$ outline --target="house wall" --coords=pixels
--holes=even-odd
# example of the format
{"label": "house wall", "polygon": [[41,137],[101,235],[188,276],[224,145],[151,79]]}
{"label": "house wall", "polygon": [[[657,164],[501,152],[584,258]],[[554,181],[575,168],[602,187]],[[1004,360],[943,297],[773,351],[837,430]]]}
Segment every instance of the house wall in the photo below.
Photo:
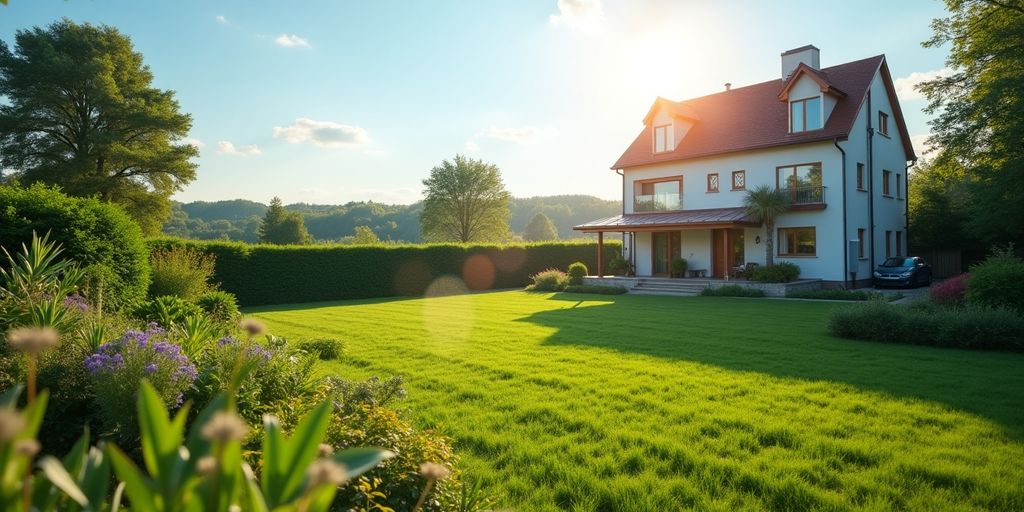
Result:
{"label": "house wall", "polygon": [[[845,249],[841,229],[834,228],[841,225],[841,155],[830,141],[724,155],[713,157],[630,168],[625,170],[626,213],[633,213],[634,181],[673,176],[683,176],[683,206],[686,210],[742,206],[746,190],[731,190],[731,172],[737,170],[746,170],[747,189],[760,185],[776,186],[776,166],[821,162],[827,208],[823,210],[791,212],[778,219],[777,227],[797,227],[812,226],[816,228],[817,255],[813,257],[775,257],[776,261],[792,261],[802,268],[802,277],[842,281],[842,254]],[[689,260],[691,251],[695,260],[690,262],[690,268],[711,268],[710,235],[709,230],[684,230],[682,254]],[[754,228],[745,231],[745,254],[747,261],[764,264],[766,234],[763,229]],[[650,234],[638,233],[637,238],[637,275],[650,275]],[[720,177],[720,192],[707,192],[707,174],[711,172],[718,172]],[[759,235],[762,239],[759,245],[755,240]]]}
{"label": "house wall", "polygon": [[[850,272],[856,272],[856,280],[870,279],[872,270],[871,259],[873,253],[876,266],[885,258],[885,231],[903,231],[902,244],[897,252],[895,245],[895,235],[893,235],[893,253],[907,254],[906,217],[905,212],[907,191],[905,151],[881,75],[876,73],[871,88],[871,112],[867,108],[867,100],[863,105],[848,139],[839,143],[847,152],[847,232],[849,240],[857,240],[857,229],[866,229],[864,257],[850,262]],[[866,182],[868,175],[867,129],[869,116],[876,133],[872,139],[873,151],[873,168],[870,175],[870,183],[866,183],[867,191],[857,190],[856,181],[857,162],[865,164]],[[892,186],[893,197],[882,196],[882,169],[891,170],[894,174]],[[877,133],[878,110],[886,111],[890,116],[889,137]],[[896,197],[895,174],[899,174],[901,185],[901,198]],[[874,201],[874,233],[871,232],[870,211],[872,197]]]}

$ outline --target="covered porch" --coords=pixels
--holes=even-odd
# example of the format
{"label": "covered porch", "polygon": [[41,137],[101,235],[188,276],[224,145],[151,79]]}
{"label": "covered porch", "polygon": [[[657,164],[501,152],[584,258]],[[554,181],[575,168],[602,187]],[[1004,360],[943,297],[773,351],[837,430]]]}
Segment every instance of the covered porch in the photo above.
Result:
{"label": "covered porch", "polygon": [[688,270],[682,277],[701,279],[724,279],[740,277],[736,272],[748,263],[762,263],[764,248],[762,241],[763,233],[759,223],[749,216],[744,208],[739,207],[648,213],[625,214],[593,221],[574,227],[578,231],[598,234],[598,263],[595,275],[601,278],[607,274],[607,262],[603,260],[603,242],[606,233],[623,233],[624,257],[631,265],[633,275],[639,277],[672,277],[672,261],[681,258],[687,260]]}

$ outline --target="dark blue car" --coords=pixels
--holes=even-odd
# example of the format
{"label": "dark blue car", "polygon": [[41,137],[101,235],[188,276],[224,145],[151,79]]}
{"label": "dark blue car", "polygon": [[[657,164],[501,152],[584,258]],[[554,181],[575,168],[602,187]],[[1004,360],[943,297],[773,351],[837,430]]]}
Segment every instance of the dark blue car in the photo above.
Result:
{"label": "dark blue car", "polygon": [[932,281],[932,267],[919,257],[889,257],[873,271],[873,278],[874,286],[878,287],[893,286],[902,286],[913,287],[930,285]]}

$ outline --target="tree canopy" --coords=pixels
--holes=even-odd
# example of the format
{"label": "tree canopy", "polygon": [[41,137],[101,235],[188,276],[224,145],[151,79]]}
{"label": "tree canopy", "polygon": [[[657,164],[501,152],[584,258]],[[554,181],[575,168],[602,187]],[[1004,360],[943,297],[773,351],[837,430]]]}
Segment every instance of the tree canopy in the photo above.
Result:
{"label": "tree canopy", "polygon": [[509,237],[510,195],[505,189],[498,166],[476,159],[467,158],[457,154],[452,161],[446,160],[431,170],[430,177],[422,181],[426,188],[426,197],[421,218],[421,227],[424,239],[430,241],[481,242],[506,241]]}
{"label": "tree canopy", "polygon": [[133,51],[131,40],[113,27],[78,24],[66,19],[47,26],[17,31],[13,50],[0,40],[0,92],[9,102],[0,106],[0,165],[21,181],[55,184],[71,195],[96,197],[121,204],[149,235],[158,232],[170,209],[168,197],[195,178],[197,148],[182,142],[191,127],[191,116],[181,112],[173,92],[152,87],[153,76],[140,53]]}
{"label": "tree canopy", "polygon": [[285,210],[279,197],[274,197],[271,202],[259,229],[260,242],[282,245],[300,244],[311,243],[313,240],[306,229],[302,215],[296,212],[290,212]]}
{"label": "tree canopy", "polygon": [[765,246],[766,256],[765,261],[767,266],[771,266],[774,261],[773,257],[774,237],[774,227],[776,219],[791,208],[789,196],[785,191],[766,185],[761,185],[750,189],[744,197],[743,202],[748,214],[758,219],[766,228]]}
{"label": "tree canopy", "polygon": [[[1024,25],[1024,3],[1019,0],[945,0],[951,16],[932,21],[933,37],[923,44],[927,47],[951,46],[946,62],[952,73],[922,84],[920,89],[930,102],[926,112],[938,114],[932,122],[932,143],[941,149],[931,164],[930,172],[936,172],[956,183],[946,183],[944,189],[949,196],[940,199],[963,208],[965,213],[957,229],[975,234],[982,244],[1014,242],[1024,243],[1024,180],[1019,179],[1024,171]],[[917,210],[943,208],[942,204],[930,205],[925,201],[939,199],[941,189],[933,187],[920,190],[931,195],[917,199]],[[934,229],[947,229],[950,219],[936,219],[941,224]],[[914,221],[921,228],[921,218]]]}
{"label": "tree canopy", "polygon": [[527,241],[546,241],[558,239],[558,230],[554,223],[543,213],[537,213],[526,226],[522,237]]}

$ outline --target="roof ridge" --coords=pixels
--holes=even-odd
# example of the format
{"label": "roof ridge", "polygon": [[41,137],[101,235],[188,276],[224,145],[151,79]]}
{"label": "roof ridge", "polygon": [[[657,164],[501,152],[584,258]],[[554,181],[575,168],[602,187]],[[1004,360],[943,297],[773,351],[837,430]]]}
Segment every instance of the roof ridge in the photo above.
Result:
{"label": "roof ridge", "polygon": [[[715,92],[700,96],[689,98],[682,100],[672,100],[659,95],[658,97],[670,102],[678,104],[682,104],[719,95],[732,93],[771,83],[777,83],[781,86],[785,84],[785,79],[771,79],[765,81],[738,87],[732,87],[728,90]],[[825,68],[815,70],[826,74],[830,70],[841,67],[875,59],[884,59],[885,54],[880,54],[873,56],[830,66]]]}

